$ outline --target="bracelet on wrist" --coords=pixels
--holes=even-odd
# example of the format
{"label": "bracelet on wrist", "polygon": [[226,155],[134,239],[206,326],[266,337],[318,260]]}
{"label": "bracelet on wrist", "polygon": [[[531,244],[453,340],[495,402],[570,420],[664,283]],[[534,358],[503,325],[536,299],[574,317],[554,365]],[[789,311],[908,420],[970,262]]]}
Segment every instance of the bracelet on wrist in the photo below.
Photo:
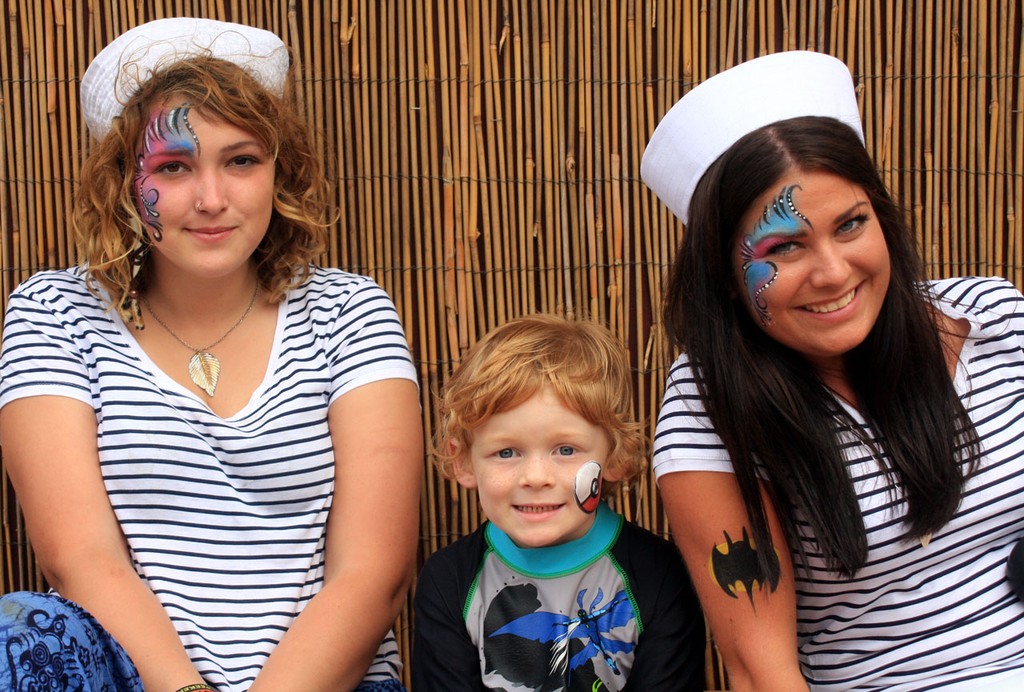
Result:
{"label": "bracelet on wrist", "polygon": [[175,692],[214,692],[212,688],[208,684],[204,683],[197,683],[195,684],[191,684],[180,688]]}

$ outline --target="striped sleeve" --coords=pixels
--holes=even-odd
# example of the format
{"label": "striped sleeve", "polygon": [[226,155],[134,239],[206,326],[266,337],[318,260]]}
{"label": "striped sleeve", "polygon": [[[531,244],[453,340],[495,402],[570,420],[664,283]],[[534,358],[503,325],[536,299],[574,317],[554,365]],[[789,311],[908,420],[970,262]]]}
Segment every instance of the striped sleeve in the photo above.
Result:
{"label": "striped sleeve", "polygon": [[674,363],[669,374],[655,433],[653,467],[656,477],[669,473],[681,471],[709,471],[733,473],[734,469],[723,443],[715,431],[701,401],[691,364],[684,353]]}
{"label": "striped sleeve", "polygon": [[404,331],[393,303],[385,291],[369,278],[347,274],[334,270],[319,269],[296,298],[289,302],[286,331],[282,345],[282,354],[293,369],[302,369],[305,365],[294,360],[311,352],[322,352],[328,364],[327,372],[316,372],[311,361],[308,365],[306,376],[316,378],[325,377],[331,404],[343,394],[369,382],[396,378],[417,380]]}
{"label": "striped sleeve", "polygon": [[100,310],[99,319],[94,321],[90,315],[76,307],[77,300],[89,298],[83,284],[64,273],[47,272],[45,276],[37,275],[17,288],[9,297],[5,318],[2,355],[0,359],[0,407],[15,399],[41,395],[67,396],[93,405],[90,376],[90,361],[98,356],[93,344],[97,339],[101,342],[111,331],[103,326],[108,321]]}

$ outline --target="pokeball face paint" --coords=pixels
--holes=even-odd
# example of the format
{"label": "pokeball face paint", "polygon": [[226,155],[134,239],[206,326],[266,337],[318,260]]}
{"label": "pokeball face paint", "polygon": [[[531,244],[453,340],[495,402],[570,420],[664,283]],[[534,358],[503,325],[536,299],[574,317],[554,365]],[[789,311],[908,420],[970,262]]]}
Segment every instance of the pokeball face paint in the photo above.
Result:
{"label": "pokeball face paint", "polygon": [[596,461],[591,460],[583,464],[578,470],[575,477],[574,493],[576,502],[582,511],[589,514],[595,512],[599,506],[601,495],[602,469],[600,464]]}
{"label": "pokeball face paint", "polygon": [[798,185],[789,185],[782,189],[779,195],[767,205],[751,233],[743,237],[740,249],[743,279],[751,306],[765,327],[772,321],[767,302],[762,295],[778,277],[778,265],[767,258],[781,246],[787,244],[790,239],[800,234],[805,227],[810,225],[806,217],[796,208],[793,198],[794,190],[800,189]]}

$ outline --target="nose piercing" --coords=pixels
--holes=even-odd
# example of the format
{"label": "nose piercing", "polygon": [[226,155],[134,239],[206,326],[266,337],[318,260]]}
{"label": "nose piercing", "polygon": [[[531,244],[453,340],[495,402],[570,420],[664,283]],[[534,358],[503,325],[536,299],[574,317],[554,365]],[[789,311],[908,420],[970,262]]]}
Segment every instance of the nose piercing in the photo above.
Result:
{"label": "nose piercing", "polygon": [[203,211],[202,201],[201,200],[197,200],[195,204],[195,210],[197,213]]}

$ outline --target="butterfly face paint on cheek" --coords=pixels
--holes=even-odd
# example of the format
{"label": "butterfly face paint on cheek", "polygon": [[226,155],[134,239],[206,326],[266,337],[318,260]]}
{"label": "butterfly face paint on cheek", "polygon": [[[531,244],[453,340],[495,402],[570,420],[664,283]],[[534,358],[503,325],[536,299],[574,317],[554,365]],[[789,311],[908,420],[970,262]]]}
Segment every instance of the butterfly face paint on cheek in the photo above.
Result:
{"label": "butterfly face paint on cheek", "polygon": [[200,148],[199,141],[188,119],[190,106],[185,105],[167,110],[161,110],[153,115],[144,132],[141,150],[137,156],[137,167],[135,179],[135,187],[137,206],[145,222],[152,230],[154,241],[162,240],[162,226],[157,208],[160,192],[158,185],[150,179],[163,163],[175,156],[194,158],[199,155]]}
{"label": "butterfly face paint on cheek", "polygon": [[599,505],[601,493],[602,469],[598,462],[591,460],[583,464],[578,470],[575,477],[574,490],[575,500],[582,511],[588,514],[595,512]]}
{"label": "butterfly face paint on cheek", "polygon": [[801,188],[797,185],[791,185],[784,188],[776,198],[767,205],[751,233],[743,237],[740,250],[743,261],[743,278],[751,305],[765,327],[772,321],[766,302],[762,295],[776,279],[778,275],[778,266],[766,258],[773,249],[799,234],[804,225],[810,226],[808,219],[797,209],[793,200],[794,190]]}

